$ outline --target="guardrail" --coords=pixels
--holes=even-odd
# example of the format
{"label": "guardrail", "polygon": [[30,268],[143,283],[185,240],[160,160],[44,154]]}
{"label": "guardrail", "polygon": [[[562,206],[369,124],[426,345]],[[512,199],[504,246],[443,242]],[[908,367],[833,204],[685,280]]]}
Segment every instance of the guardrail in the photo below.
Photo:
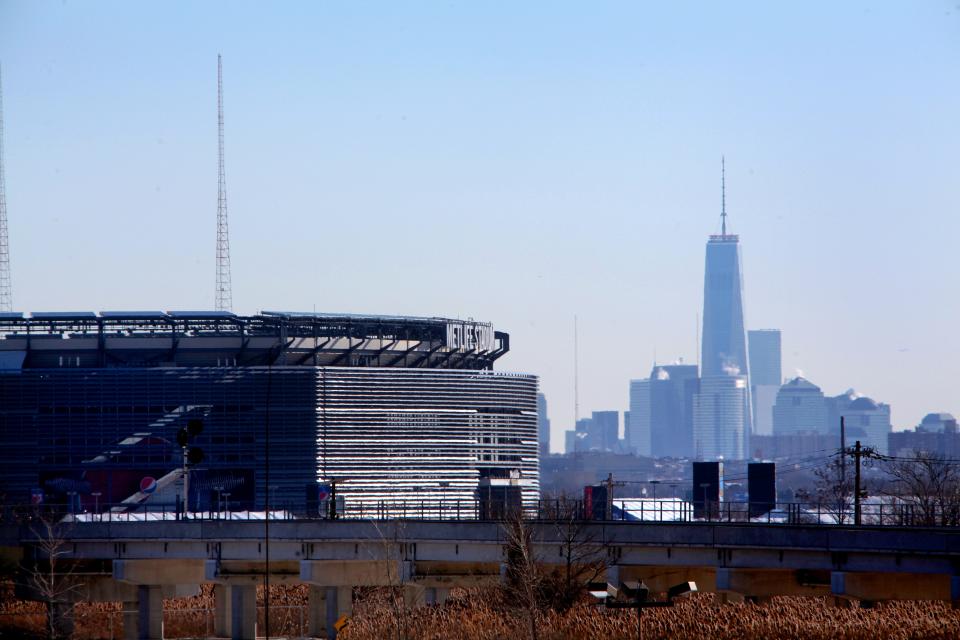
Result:
{"label": "guardrail", "polygon": [[[577,500],[556,499],[524,504],[481,501],[443,500],[380,502],[340,502],[334,510],[324,503],[310,513],[303,505],[278,505],[269,512],[270,521],[335,520],[395,520],[399,519],[493,521],[501,520],[518,515],[530,520],[584,520],[634,522],[639,524],[672,523],[749,523],[823,525],[852,525],[856,522],[854,504],[796,502],[765,504],[745,502],[690,502],[678,499],[612,501],[605,506]],[[0,522],[25,523],[47,520],[81,523],[94,522],[197,521],[264,521],[268,515],[263,511],[226,508],[201,511],[184,511],[169,505],[100,504],[97,510],[70,509],[70,505],[54,504],[7,506],[0,508]],[[910,502],[892,499],[885,502],[868,503],[860,506],[860,524],[875,526],[960,527],[960,504],[922,508]]]}

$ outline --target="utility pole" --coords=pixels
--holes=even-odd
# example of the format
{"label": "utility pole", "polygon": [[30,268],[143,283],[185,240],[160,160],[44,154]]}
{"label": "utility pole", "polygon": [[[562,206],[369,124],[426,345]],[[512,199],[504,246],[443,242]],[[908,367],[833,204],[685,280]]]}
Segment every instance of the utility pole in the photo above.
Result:
{"label": "utility pole", "polygon": [[862,498],[861,463],[862,458],[881,458],[873,447],[864,447],[858,439],[853,447],[842,450],[842,458],[849,456],[854,457],[855,467],[854,490],[854,524],[860,526],[862,519],[861,496]]}
{"label": "utility pole", "polygon": [[854,505],[854,511],[855,525],[860,527],[861,523],[861,459],[862,453],[860,440],[857,440],[854,447],[855,467],[855,482]]}
{"label": "utility pole", "polygon": [[[840,442],[841,446],[840,448],[841,452],[845,452],[846,448],[845,441],[845,420],[844,416],[840,416]],[[845,476],[846,465],[845,461],[847,456],[843,455],[841,457],[841,487],[845,486],[846,474]]]}
{"label": "utility pole", "polygon": [[612,473],[608,473],[608,477],[605,481],[606,489],[606,502],[604,516],[606,520],[612,520],[613,491],[613,487],[622,487],[626,486],[626,482],[614,482],[612,475]]}

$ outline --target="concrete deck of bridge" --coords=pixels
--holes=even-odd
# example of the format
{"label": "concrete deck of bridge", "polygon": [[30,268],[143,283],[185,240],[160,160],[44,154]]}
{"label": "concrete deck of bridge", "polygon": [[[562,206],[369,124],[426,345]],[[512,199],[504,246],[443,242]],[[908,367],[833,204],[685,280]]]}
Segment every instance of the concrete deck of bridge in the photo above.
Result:
{"label": "concrete deck of bridge", "polygon": [[399,586],[410,580],[412,572],[412,562],[399,560],[302,560],[299,564],[299,582],[323,586]]}
{"label": "concrete deck of bridge", "polygon": [[163,585],[198,584],[207,581],[205,559],[188,559],[176,558],[152,559],[113,559],[112,564],[113,578],[120,581],[138,585]]}

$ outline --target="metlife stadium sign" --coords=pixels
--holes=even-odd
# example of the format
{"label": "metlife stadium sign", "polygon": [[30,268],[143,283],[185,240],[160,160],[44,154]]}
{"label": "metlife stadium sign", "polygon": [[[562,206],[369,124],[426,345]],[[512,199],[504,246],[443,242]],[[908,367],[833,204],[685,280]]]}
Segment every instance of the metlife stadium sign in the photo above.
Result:
{"label": "metlife stadium sign", "polygon": [[446,346],[451,349],[462,351],[489,351],[494,349],[494,332],[491,324],[471,322],[447,322],[446,327]]}

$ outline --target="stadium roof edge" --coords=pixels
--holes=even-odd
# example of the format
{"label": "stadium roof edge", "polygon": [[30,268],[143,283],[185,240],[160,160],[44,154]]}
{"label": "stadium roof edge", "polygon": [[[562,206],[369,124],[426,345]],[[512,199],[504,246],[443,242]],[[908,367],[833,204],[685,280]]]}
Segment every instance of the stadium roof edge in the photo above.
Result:
{"label": "stadium roof edge", "polygon": [[419,316],[343,313],[287,311],[264,310],[253,314],[238,314],[228,311],[206,310],[111,310],[102,312],[86,311],[46,311],[24,312],[0,312],[0,320],[96,320],[100,318],[112,320],[219,319],[272,318],[290,320],[352,320],[366,322],[413,322],[445,324],[450,323],[463,323],[492,326],[491,322],[476,320],[472,318],[454,318],[438,316]]}

